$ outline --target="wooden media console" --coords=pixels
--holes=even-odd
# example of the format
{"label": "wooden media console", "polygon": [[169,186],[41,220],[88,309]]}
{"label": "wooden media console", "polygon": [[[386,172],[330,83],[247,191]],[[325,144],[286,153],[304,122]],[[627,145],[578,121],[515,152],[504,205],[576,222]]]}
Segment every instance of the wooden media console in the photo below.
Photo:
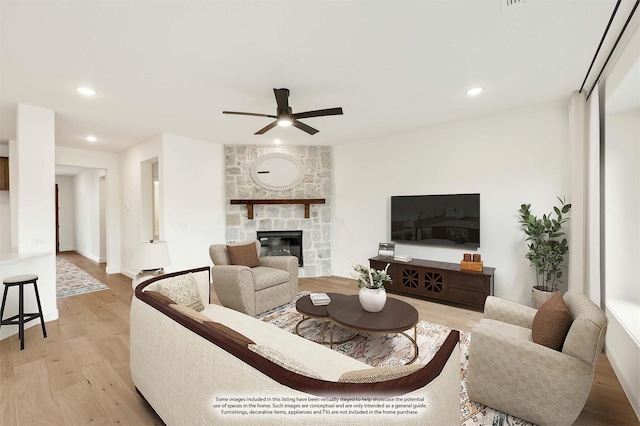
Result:
{"label": "wooden media console", "polygon": [[460,271],[460,264],[416,259],[406,262],[397,261],[392,258],[378,257],[369,258],[371,268],[384,269],[389,264],[388,272],[392,279],[392,283],[385,283],[385,289],[390,292],[422,297],[441,301],[464,305],[483,310],[486,297],[494,294],[494,274],[495,268],[485,266],[481,272],[465,271]]}

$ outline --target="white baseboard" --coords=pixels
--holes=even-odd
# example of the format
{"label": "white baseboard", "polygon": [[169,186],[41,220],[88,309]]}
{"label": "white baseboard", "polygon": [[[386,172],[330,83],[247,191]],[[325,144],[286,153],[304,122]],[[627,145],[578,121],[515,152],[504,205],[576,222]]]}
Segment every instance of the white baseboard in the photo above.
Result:
{"label": "white baseboard", "polygon": [[120,273],[132,279],[136,276],[138,272],[130,270],[131,269],[121,269]]}
{"label": "white baseboard", "polygon": [[640,420],[640,347],[637,341],[629,332],[623,321],[616,314],[615,307],[613,311],[607,303],[605,307],[609,322],[607,330],[605,346],[605,352],[610,363],[639,420]]}
{"label": "white baseboard", "polygon": [[89,253],[84,252],[80,250],[76,250],[77,253],[87,258],[88,259],[93,261],[97,263],[101,263],[100,261],[100,257],[93,255]]}

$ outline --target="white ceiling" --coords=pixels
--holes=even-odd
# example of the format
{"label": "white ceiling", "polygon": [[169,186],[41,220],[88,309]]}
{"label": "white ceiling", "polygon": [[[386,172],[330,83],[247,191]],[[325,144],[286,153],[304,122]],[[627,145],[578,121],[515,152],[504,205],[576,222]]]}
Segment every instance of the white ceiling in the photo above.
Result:
{"label": "white ceiling", "polygon": [[[15,139],[15,105],[22,102],[56,111],[56,145],[117,152],[161,132],[227,144],[271,143],[277,136],[286,144],[333,144],[393,134],[440,122],[564,98],[579,88],[615,4],[615,0],[530,0],[514,6],[502,6],[501,0],[447,1],[315,1],[307,0],[285,1],[0,1],[0,140]],[[302,120],[321,131],[313,137],[295,128],[275,129],[259,137],[252,134],[270,122],[268,118],[222,115],[223,110],[275,114],[273,88],[290,88],[290,104],[295,112],[342,106],[345,115]],[[88,99],[74,92],[77,86],[91,86],[98,94]],[[482,95],[471,99],[464,92],[475,85],[485,89]],[[90,133],[100,141],[90,145],[84,139]]]}

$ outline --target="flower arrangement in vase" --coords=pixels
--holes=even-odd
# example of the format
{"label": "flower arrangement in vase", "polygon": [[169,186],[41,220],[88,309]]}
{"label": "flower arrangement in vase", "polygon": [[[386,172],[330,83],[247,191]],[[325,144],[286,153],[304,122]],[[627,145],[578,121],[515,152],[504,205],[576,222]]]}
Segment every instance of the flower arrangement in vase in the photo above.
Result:
{"label": "flower arrangement in vase", "polygon": [[363,309],[368,312],[377,312],[381,311],[386,303],[387,296],[384,286],[384,282],[391,282],[391,278],[387,272],[390,264],[387,264],[384,270],[378,270],[358,264],[353,267],[357,274],[356,276],[360,290],[359,295],[359,299]]}

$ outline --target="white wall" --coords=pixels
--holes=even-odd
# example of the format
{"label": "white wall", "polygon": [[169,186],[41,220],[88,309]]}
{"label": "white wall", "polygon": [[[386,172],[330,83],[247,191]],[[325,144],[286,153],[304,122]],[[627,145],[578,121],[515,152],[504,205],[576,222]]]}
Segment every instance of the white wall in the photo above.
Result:
{"label": "white wall", "polygon": [[100,169],[91,169],[80,173],[74,177],[74,211],[75,225],[74,229],[75,239],[75,247],[78,252],[84,256],[96,262],[105,261],[101,258],[100,249],[101,245],[100,234],[100,179],[105,175],[105,171]]}
{"label": "white wall", "polygon": [[[122,233],[121,247],[122,263],[122,273],[132,277],[139,272],[130,268],[133,247],[139,242],[150,238],[144,227],[142,200],[142,165],[154,159],[162,160],[162,135],[156,135],[119,154],[120,164],[120,179],[122,183],[120,192],[122,209],[121,213]],[[161,239],[164,237],[161,232]]]}
{"label": "white wall", "polygon": [[118,154],[84,150],[57,146],[55,149],[55,164],[93,168],[106,170],[106,230],[107,260],[106,271],[109,274],[121,272],[121,225],[120,172],[119,158]]}
{"label": "white wall", "polygon": [[[14,274],[36,273],[39,277],[38,286],[42,309],[45,321],[57,320],[55,265],[55,179],[54,162],[55,124],[53,111],[47,109],[26,105],[20,103],[17,107],[17,141],[10,141],[11,202],[12,244],[20,254],[34,254],[38,253],[38,257],[28,258],[2,266],[1,276],[5,277]],[[17,299],[14,295],[7,303],[8,312],[17,312]],[[3,335],[14,334],[15,328],[9,326],[8,330],[3,329]],[[31,296],[28,304],[33,307]],[[28,326],[32,326],[38,322],[30,322]]]}
{"label": "white wall", "polygon": [[58,210],[59,232],[60,251],[66,251],[75,250],[75,208],[74,185],[74,180],[72,176],[56,176],[55,181],[58,186]]}
{"label": "white wall", "polygon": [[17,167],[18,179],[13,182],[13,189],[17,190],[18,204],[18,214],[15,218],[18,222],[18,250],[22,253],[49,251],[55,252],[55,173],[54,169],[55,131],[54,114],[52,110],[20,104],[17,111],[17,154],[18,164],[12,163]]}
{"label": "white wall", "polygon": [[[0,191],[0,251],[5,251],[11,248],[11,220],[10,199],[10,195],[9,191]],[[9,153],[8,145],[0,144],[0,156],[4,157],[8,157]]]}
{"label": "white wall", "polygon": [[195,267],[211,265],[208,249],[211,244],[226,240],[225,228],[226,216],[224,145],[168,134],[163,137],[163,160],[159,164],[160,189],[161,233],[168,242],[172,264],[167,270],[178,270]]}
{"label": "white wall", "polygon": [[106,175],[103,174],[99,179],[99,239],[100,243],[99,248],[99,261],[102,263],[106,261],[107,255],[107,218],[106,216],[108,203],[107,202],[107,190]]}
{"label": "white wall", "polygon": [[172,264],[165,270],[172,271],[211,264],[208,252],[209,245],[217,241],[225,241],[225,224],[226,210],[224,190],[224,147],[220,144],[168,134],[161,134],[153,137],[120,154],[121,161],[122,199],[123,207],[123,273],[133,277],[138,271],[130,268],[130,261],[133,248],[136,243],[149,238],[151,211],[145,207],[150,197],[151,161],[158,161],[160,188],[160,240],[167,240]]}
{"label": "white wall", "polygon": [[[481,246],[478,251],[483,257],[485,265],[495,267],[495,295],[526,304],[531,304],[531,288],[535,283],[535,272],[525,257],[526,245],[518,221],[518,209],[522,203],[531,203],[533,212],[539,214],[550,211],[557,202],[556,196],[565,196],[570,203],[570,153],[568,135],[568,101],[559,101],[487,116],[436,125],[417,131],[385,137],[369,139],[334,147],[335,175],[335,207],[333,221],[333,274],[351,277],[351,262],[362,263],[377,253],[377,243],[390,240],[390,195],[407,195],[461,193],[481,193]],[[395,253],[425,259],[452,262],[460,262],[464,250],[397,244]]]}

